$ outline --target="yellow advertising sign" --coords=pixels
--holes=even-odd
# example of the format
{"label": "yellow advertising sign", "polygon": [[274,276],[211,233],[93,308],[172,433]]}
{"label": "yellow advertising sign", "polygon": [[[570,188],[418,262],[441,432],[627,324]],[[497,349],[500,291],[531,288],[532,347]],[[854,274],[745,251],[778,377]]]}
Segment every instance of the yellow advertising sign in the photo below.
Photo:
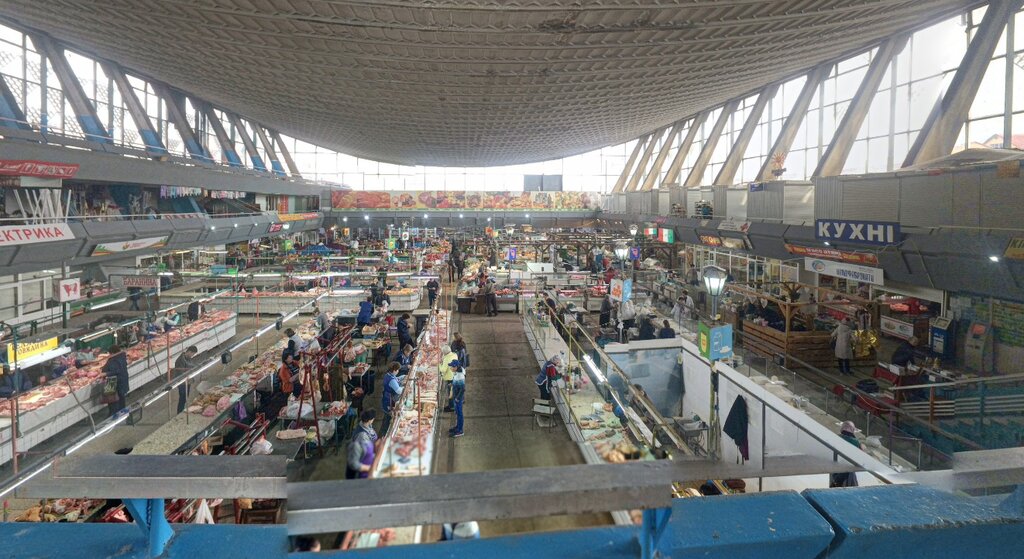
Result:
{"label": "yellow advertising sign", "polygon": [[[17,360],[21,361],[40,354],[56,349],[58,346],[58,337],[51,338],[37,342],[19,342],[17,345]],[[14,344],[12,343],[7,345],[7,362],[13,364],[15,361],[15,355]]]}
{"label": "yellow advertising sign", "polygon": [[1018,237],[1011,239],[1004,253],[1004,257],[1014,259],[1024,259],[1024,238]]}

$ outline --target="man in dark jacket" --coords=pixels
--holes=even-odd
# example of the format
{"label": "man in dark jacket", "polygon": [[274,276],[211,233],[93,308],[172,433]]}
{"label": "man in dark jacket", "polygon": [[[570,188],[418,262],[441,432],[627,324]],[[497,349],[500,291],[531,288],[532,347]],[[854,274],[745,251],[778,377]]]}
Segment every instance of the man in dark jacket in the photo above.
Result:
{"label": "man in dark jacket", "polygon": [[437,296],[439,291],[440,285],[437,279],[432,278],[427,282],[426,286],[428,294],[428,307],[432,309]]}
{"label": "man in dark jacket", "polygon": [[19,370],[12,371],[5,363],[3,366],[3,376],[0,380],[0,397],[8,398],[17,393],[23,393],[33,388],[31,381],[23,371]]}
{"label": "man in dark jacket", "polygon": [[[175,375],[183,375],[193,368],[194,364],[192,360],[198,353],[197,347],[193,345],[186,348],[182,354],[176,359],[173,371]],[[188,382],[186,381],[178,386],[178,400],[177,413],[182,413],[185,409],[188,392]]]}
{"label": "man in dark jacket", "polygon": [[891,363],[903,367],[914,364],[914,356],[916,347],[919,343],[918,338],[913,337],[908,340],[901,343],[899,347],[894,352],[891,357]]}
{"label": "man in dark jacket", "polygon": [[201,317],[202,313],[202,304],[198,301],[192,301],[187,308],[187,316],[189,323],[193,322],[197,320]]}
{"label": "man in dark jacket", "polygon": [[396,327],[399,343],[399,347],[403,347],[409,345],[415,348],[416,344],[411,335],[409,321],[411,317],[407,312],[401,315]]}
{"label": "man in dark jacket", "polygon": [[129,378],[127,356],[118,345],[112,345],[108,350],[110,355],[102,370],[108,378],[117,378],[117,394],[118,398],[117,402],[108,404],[108,409],[109,417],[112,417],[127,407],[126,397],[129,390]]}

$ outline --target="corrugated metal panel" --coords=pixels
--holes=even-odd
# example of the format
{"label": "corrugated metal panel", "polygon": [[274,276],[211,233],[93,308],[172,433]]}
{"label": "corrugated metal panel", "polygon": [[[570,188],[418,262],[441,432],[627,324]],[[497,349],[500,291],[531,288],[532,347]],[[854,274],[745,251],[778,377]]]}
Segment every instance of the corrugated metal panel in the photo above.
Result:
{"label": "corrugated metal panel", "polygon": [[976,172],[961,172],[953,174],[952,209],[952,224],[956,226],[971,227],[977,227],[981,226],[982,182],[980,174]]}
{"label": "corrugated metal panel", "polygon": [[814,217],[818,219],[839,219],[842,215],[842,185],[840,177],[832,176],[827,177],[813,177],[812,181],[815,188],[814,205]]}
{"label": "corrugated metal panel", "polygon": [[1024,205],[1021,201],[1024,197],[1024,178],[997,178],[994,172],[986,172],[981,175],[982,187],[982,199],[981,226],[987,228],[1019,228],[1024,221]]}
{"label": "corrugated metal panel", "polygon": [[749,195],[749,191],[747,187],[741,188],[731,188],[726,191],[727,206],[725,214],[727,218],[739,220],[746,220],[747,216],[747,206]]}
{"label": "corrugated metal panel", "polygon": [[891,176],[875,176],[868,179],[845,180],[842,185],[842,210],[841,219],[868,221],[898,221],[899,180]]}
{"label": "corrugated metal panel", "polygon": [[728,211],[727,186],[713,186],[712,194],[714,213],[716,217],[720,217],[728,215]]}
{"label": "corrugated metal panel", "polygon": [[944,174],[942,175],[913,175],[901,177],[900,182],[899,222],[904,225],[921,226],[941,226],[953,223],[952,215],[953,209],[952,197],[953,189],[953,174]]}
{"label": "corrugated metal panel", "polygon": [[782,215],[783,219],[790,221],[814,221],[814,206],[815,192],[814,187],[811,183],[789,182],[783,182],[782,187],[783,204]]}
{"label": "corrugated metal panel", "polygon": [[666,190],[656,191],[655,195],[658,201],[658,215],[669,215],[671,212],[671,199],[670,192]]}

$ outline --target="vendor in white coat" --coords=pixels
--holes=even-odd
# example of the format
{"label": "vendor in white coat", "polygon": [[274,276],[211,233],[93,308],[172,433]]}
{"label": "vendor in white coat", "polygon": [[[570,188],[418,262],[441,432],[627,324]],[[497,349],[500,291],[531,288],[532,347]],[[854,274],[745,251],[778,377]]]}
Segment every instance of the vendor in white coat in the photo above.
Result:
{"label": "vendor in white coat", "polygon": [[853,357],[852,342],[852,330],[849,320],[842,320],[832,333],[831,337],[834,344],[834,353],[841,373],[847,375],[852,375],[850,362]]}

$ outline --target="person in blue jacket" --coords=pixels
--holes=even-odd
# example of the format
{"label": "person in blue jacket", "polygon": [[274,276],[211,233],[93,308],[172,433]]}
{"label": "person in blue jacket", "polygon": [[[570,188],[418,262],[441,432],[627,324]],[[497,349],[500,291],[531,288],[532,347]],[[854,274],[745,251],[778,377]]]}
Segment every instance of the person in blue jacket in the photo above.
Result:
{"label": "person in blue jacket", "polygon": [[381,410],[384,415],[383,422],[380,433],[386,434],[391,424],[393,412],[398,404],[398,399],[401,393],[402,385],[398,378],[398,374],[400,370],[400,366],[398,362],[392,362],[385,374],[382,380],[382,401]]}
{"label": "person in blue jacket", "polygon": [[408,312],[401,315],[396,327],[399,344],[402,347],[408,345],[415,348],[416,344],[410,332],[410,326],[409,321],[411,316]]}
{"label": "person in blue jacket", "polygon": [[357,325],[361,328],[369,324],[374,310],[374,306],[372,301],[372,297],[368,297],[365,301],[360,302],[359,307],[359,312],[357,316]]}
{"label": "person in blue jacket", "polygon": [[7,398],[11,397],[16,392],[20,394],[32,389],[33,387],[32,382],[24,372],[18,369],[12,371],[5,363],[3,366],[3,376],[0,380],[0,397]]}

